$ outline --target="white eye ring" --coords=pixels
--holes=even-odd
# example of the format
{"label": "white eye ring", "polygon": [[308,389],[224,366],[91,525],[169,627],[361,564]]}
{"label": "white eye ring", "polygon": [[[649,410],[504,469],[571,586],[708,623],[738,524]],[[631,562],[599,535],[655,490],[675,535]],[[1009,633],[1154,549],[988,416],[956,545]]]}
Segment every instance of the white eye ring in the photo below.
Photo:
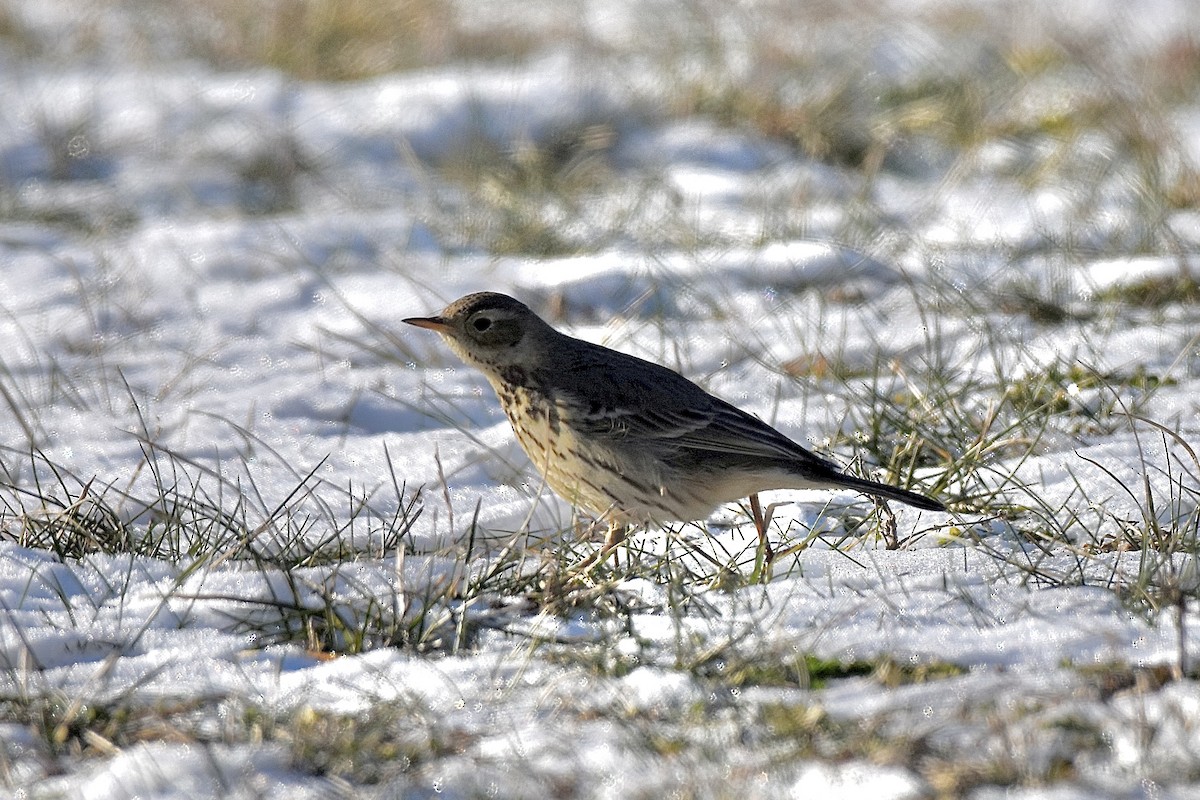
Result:
{"label": "white eye ring", "polygon": [[489,317],[476,317],[471,324],[475,331],[482,332],[488,330],[492,325],[492,321]]}

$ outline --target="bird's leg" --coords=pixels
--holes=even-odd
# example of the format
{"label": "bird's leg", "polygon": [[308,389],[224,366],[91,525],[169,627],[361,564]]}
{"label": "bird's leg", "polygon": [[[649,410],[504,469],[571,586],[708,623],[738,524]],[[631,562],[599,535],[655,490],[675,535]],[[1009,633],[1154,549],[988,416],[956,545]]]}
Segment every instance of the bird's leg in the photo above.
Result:
{"label": "bird's leg", "polygon": [[897,524],[896,517],[885,500],[880,498],[873,498],[881,518],[883,539],[887,550],[896,550],[900,549],[901,544],[898,538]]}
{"label": "bird's leg", "polygon": [[751,493],[749,499],[752,516],[760,541],[760,546],[764,555],[764,566],[769,567],[774,557],[774,553],[770,545],[767,534],[767,529],[774,506],[769,506],[765,517],[762,511],[757,493]]}
{"label": "bird's leg", "polygon": [[614,567],[619,568],[619,559],[615,552],[617,547],[626,539],[630,530],[630,526],[613,522],[610,521],[600,553],[597,563],[601,563],[606,560],[609,554],[613,554],[614,562]]}
{"label": "bird's leg", "polygon": [[577,564],[572,570],[575,574],[580,575],[588,573],[597,566],[604,562],[627,537],[630,529],[629,525],[619,524],[610,521],[603,543],[600,549],[592,553]]}

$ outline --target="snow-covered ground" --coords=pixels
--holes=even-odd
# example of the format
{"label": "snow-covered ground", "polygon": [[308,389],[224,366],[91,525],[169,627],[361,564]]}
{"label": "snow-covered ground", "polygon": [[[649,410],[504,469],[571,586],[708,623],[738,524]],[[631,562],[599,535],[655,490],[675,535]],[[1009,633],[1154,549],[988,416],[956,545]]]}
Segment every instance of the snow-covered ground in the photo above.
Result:
{"label": "snow-covered ground", "polygon": [[[1200,12],[1180,0],[1132,16],[1116,1],[1056,5],[920,2],[814,14],[803,27],[769,26],[777,4],[692,5],[682,21],[658,5],[582,3],[528,10],[540,46],[504,62],[461,59],[336,84],[187,57],[169,26],[137,28],[132,4],[6,4],[0,50],[0,786],[20,797],[773,797],[971,798],[1200,797],[1198,502],[1200,498]],[[755,533],[744,508],[724,507],[705,525],[642,532],[586,586],[563,586],[564,570],[596,546],[586,521],[539,483],[482,376],[460,365],[434,335],[398,323],[483,288],[518,295],[564,331],[669,365],[853,470],[940,496],[949,515],[893,506],[894,520],[857,494],[769,492],[778,558],[768,582],[756,583]],[[853,60],[862,94],[830,92],[836,146],[863,123],[864,148],[839,154],[722,112],[756,105],[680,108],[681,81],[722,79],[746,93],[778,77],[759,62],[768,39],[830,66],[765,94],[815,115],[821,86]],[[457,7],[460,23],[483,30],[512,11],[485,2]],[[970,136],[946,132],[947,95],[979,115]],[[713,38],[666,56],[700,30]]]}

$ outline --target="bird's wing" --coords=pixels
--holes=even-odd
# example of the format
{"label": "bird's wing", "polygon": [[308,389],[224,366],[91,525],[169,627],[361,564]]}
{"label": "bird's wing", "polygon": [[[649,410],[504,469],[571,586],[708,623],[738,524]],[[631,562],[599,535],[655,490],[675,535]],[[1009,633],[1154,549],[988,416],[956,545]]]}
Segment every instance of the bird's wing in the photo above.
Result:
{"label": "bird's wing", "polygon": [[619,384],[612,377],[613,371],[587,370],[587,390],[578,392],[572,424],[588,435],[603,438],[622,438],[646,442],[647,446],[722,452],[746,457],[799,461],[813,467],[837,469],[835,465],[809,451],[753,416],[709,394],[698,386],[672,371],[642,362],[657,369],[642,371],[632,380],[627,373]]}

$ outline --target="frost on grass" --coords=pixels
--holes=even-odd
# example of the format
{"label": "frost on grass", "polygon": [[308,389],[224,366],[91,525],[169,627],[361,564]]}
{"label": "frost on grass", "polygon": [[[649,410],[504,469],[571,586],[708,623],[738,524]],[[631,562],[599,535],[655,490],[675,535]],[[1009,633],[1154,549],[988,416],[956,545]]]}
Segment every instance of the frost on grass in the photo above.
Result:
{"label": "frost on grass", "polygon": [[[1196,15],[1181,1],[1132,17],[1119,5],[1030,9],[1016,3],[868,7],[560,4],[523,11],[482,4],[308,4],[299,18],[271,3],[251,19],[216,0],[181,4],[179,21],[115,0],[82,17],[65,4],[0,4],[0,80],[11,100],[0,126],[0,717],[0,784],[35,797],[247,795],[664,796],[1186,796],[1200,785],[1195,699],[1200,481],[1198,415]],[[728,506],[703,524],[643,532],[582,583],[569,570],[596,546],[595,530],[545,488],[515,444],[489,387],[432,339],[396,323],[484,287],[519,295],[569,333],[669,365],[859,474],[937,494],[951,514],[880,508],[851,493],[765,493],[778,560],[766,571],[745,508]]]}

